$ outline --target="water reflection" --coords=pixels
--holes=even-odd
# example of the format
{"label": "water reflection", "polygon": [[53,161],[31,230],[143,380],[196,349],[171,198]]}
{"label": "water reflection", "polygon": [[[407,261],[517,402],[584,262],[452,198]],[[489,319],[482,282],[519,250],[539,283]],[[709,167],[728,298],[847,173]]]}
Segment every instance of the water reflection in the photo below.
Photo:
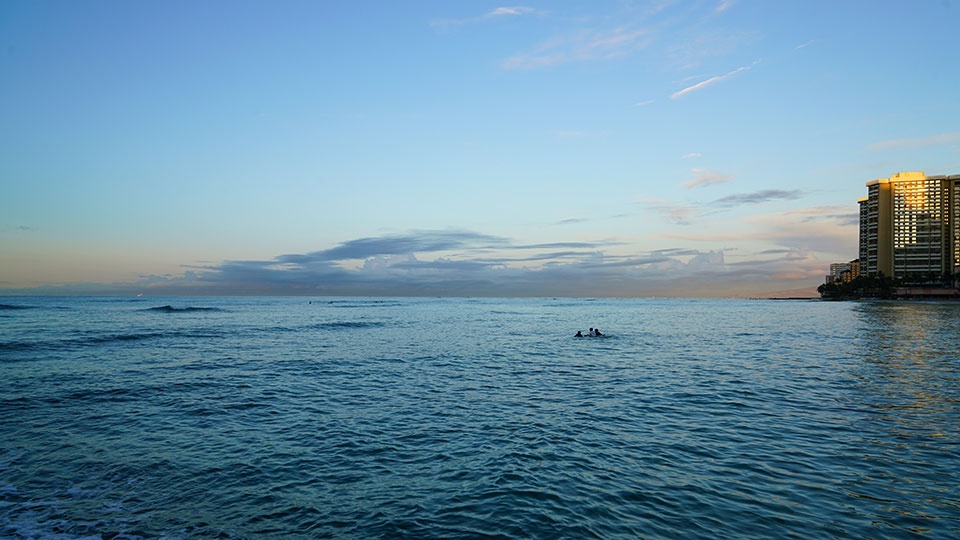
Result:
{"label": "water reflection", "polygon": [[956,413],[960,383],[960,303],[869,302],[856,305],[854,309],[860,323],[859,338],[860,346],[858,351],[865,363],[862,380],[879,392],[877,407],[903,411],[921,410],[927,413]]}
{"label": "water reflection", "polygon": [[960,303],[869,302],[856,304],[852,309],[859,322],[857,356],[853,365],[858,387],[853,396],[868,413],[857,426],[859,436],[851,442],[851,459],[860,463],[856,468],[862,471],[849,487],[849,496],[877,504],[871,517],[876,527],[922,534],[929,531],[923,525],[955,514],[959,500],[955,478],[960,433]]}

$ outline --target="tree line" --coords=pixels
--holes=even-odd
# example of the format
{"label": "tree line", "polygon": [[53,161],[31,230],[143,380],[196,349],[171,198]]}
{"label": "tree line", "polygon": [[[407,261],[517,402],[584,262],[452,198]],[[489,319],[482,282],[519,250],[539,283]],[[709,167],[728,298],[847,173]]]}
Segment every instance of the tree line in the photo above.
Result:
{"label": "tree line", "polygon": [[953,273],[933,274],[921,276],[912,276],[897,278],[886,276],[883,272],[879,272],[875,275],[860,276],[847,283],[826,283],[819,286],[817,290],[823,300],[845,300],[869,298],[886,299],[892,299],[897,297],[898,289],[907,288],[956,288],[960,273]]}

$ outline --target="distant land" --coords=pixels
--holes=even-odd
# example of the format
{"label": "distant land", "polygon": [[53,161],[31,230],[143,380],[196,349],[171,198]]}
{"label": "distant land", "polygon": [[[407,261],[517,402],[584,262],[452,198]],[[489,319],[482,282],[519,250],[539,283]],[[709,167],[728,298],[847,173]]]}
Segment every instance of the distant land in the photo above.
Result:
{"label": "distant land", "polygon": [[820,295],[815,286],[803,288],[780,291],[744,296],[746,298],[769,299],[819,299]]}

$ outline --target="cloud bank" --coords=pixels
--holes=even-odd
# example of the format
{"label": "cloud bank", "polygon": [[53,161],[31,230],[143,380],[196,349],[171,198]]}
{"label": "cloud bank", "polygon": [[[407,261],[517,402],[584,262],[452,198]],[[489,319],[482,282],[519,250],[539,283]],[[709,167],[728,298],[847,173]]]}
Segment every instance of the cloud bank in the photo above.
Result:
{"label": "cloud bank", "polygon": [[[267,260],[232,260],[210,265],[189,267],[181,276],[145,276],[128,283],[96,284],[64,284],[14,292],[26,294],[254,295],[373,296],[726,296],[798,287],[797,283],[782,284],[778,280],[819,279],[825,265],[804,246],[789,245],[732,262],[726,260],[727,249],[703,250],[680,247],[624,253],[625,245],[622,241],[568,242],[521,244],[502,237],[467,231],[427,231],[350,239],[330,248],[307,253],[282,254]],[[782,227],[776,230],[795,241],[803,231]]]}

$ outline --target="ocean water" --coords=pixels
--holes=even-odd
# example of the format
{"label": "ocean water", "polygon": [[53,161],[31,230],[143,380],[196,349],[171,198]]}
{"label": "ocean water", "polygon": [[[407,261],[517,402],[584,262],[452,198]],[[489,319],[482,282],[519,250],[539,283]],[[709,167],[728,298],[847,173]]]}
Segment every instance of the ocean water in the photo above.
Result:
{"label": "ocean water", "polygon": [[[246,298],[60,298],[0,297],[0,537],[40,539],[347,538],[960,538],[960,303],[919,303],[648,299]],[[606,337],[573,338],[596,325]]]}

